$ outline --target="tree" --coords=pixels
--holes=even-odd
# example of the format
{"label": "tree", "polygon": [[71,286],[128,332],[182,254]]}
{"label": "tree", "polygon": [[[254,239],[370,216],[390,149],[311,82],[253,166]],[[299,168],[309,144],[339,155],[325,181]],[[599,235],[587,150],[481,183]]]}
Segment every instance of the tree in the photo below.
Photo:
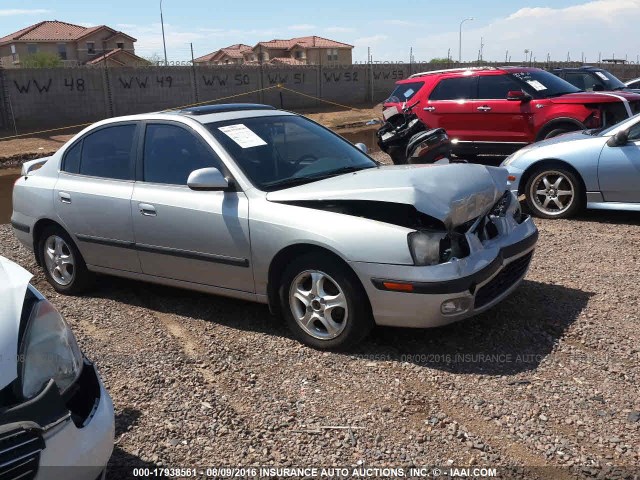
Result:
{"label": "tree", "polygon": [[450,61],[450,59],[446,58],[439,58],[435,57],[437,58],[433,58],[428,62],[432,64],[443,63],[449,63]]}
{"label": "tree", "polygon": [[63,65],[62,61],[58,55],[56,54],[44,52],[39,52],[27,55],[20,60],[21,66],[25,68],[48,68],[59,67]]}
{"label": "tree", "polygon": [[154,52],[152,55],[141,57],[143,58],[147,61],[153,65],[159,66],[160,65],[164,63],[163,59],[159,54]]}

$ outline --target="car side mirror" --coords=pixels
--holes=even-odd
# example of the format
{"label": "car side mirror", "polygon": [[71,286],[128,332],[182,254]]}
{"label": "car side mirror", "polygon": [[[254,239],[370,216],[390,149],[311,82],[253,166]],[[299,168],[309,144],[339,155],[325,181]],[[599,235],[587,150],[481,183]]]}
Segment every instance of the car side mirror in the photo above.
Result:
{"label": "car side mirror", "polygon": [[368,149],[366,145],[364,143],[358,142],[360,143],[356,143],[354,146],[366,154],[368,153]]}
{"label": "car side mirror", "polygon": [[512,101],[514,101],[527,102],[531,100],[531,97],[527,94],[521,90],[515,90],[513,91],[508,91],[507,96],[507,100]]}
{"label": "car side mirror", "polygon": [[230,186],[228,181],[217,168],[209,167],[211,168],[204,168],[192,171],[187,180],[187,186],[193,190],[213,191],[220,190],[225,190]]}
{"label": "car side mirror", "polygon": [[608,146],[612,147],[625,146],[628,142],[628,131],[624,130],[621,130],[614,135],[610,137],[607,143]]}

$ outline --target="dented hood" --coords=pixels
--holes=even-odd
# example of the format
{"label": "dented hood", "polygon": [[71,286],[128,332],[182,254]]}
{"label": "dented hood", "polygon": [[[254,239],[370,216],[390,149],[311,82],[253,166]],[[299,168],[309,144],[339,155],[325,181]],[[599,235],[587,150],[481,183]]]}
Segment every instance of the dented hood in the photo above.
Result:
{"label": "dented hood", "polygon": [[21,313],[25,295],[31,274],[16,264],[0,256],[0,390],[17,378],[18,341]]}
{"label": "dented hood", "polygon": [[276,202],[343,200],[387,202],[413,205],[418,211],[442,221],[449,230],[487,212],[499,199],[504,193],[507,187],[507,169],[474,164],[449,164],[447,165],[426,165],[388,166],[368,169],[278,191],[267,193],[267,200]]}

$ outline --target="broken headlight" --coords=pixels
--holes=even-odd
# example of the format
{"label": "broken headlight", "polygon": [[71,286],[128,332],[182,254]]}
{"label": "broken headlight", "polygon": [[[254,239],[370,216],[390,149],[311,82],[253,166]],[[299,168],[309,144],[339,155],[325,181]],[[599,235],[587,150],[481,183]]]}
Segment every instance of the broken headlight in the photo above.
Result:
{"label": "broken headlight", "polygon": [[408,234],[408,240],[409,248],[415,265],[422,266],[436,265],[447,262],[454,258],[460,258],[468,255],[468,247],[463,235],[453,232],[443,232],[418,231]]}
{"label": "broken headlight", "polygon": [[22,396],[26,399],[31,399],[41,392],[51,378],[54,381],[62,394],[79,378],[83,364],[83,357],[72,332],[58,311],[46,299],[41,298],[34,305],[29,319],[20,351],[20,383]]}

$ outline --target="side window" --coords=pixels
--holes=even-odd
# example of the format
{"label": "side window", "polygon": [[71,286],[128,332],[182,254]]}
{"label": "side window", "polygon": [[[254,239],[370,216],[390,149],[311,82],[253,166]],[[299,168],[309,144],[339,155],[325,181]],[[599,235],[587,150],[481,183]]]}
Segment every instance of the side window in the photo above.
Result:
{"label": "side window", "polygon": [[66,151],[63,163],[63,171],[70,173],[79,173],[80,162],[83,142],[82,143],[82,139],[69,149]]}
{"label": "side window", "polygon": [[476,84],[476,77],[462,77],[458,78],[443,79],[436,85],[429,98],[431,100],[452,100],[469,99],[474,97],[473,89]]}
{"label": "side window", "polygon": [[506,100],[508,91],[521,90],[521,88],[516,82],[506,75],[493,75],[489,76],[479,76],[479,86],[478,99],[497,99]]}
{"label": "side window", "polygon": [[640,122],[638,123],[637,123],[629,129],[628,135],[628,139],[631,141],[636,141],[640,140]]}
{"label": "side window", "polygon": [[136,128],[135,123],[103,128],[84,137],[79,173],[84,175],[123,180],[133,180],[133,168],[132,155],[134,147],[134,140]]}
{"label": "side window", "polygon": [[572,72],[568,72],[565,76],[566,80],[573,85],[582,90],[589,91],[593,91],[595,86],[598,85],[601,87],[604,87],[604,83],[596,78],[596,77],[588,73]]}
{"label": "side window", "polygon": [[193,171],[201,168],[214,167],[220,169],[222,164],[216,154],[199,138],[193,133],[179,126],[166,124],[149,124],[146,128],[144,147],[143,174],[143,181],[157,183],[179,185],[186,185],[189,174]]}

